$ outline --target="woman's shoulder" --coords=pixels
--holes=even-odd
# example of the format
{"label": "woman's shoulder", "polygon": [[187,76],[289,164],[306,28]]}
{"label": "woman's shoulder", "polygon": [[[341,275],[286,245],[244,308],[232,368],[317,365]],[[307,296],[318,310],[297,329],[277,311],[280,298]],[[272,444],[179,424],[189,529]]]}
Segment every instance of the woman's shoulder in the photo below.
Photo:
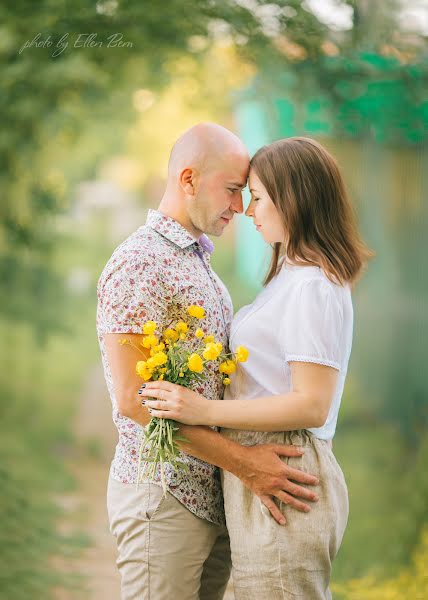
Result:
{"label": "woman's shoulder", "polygon": [[340,285],[331,280],[321,268],[314,266],[287,265],[283,267],[281,277],[284,283],[280,288],[283,293],[283,298],[286,303],[288,299],[292,304],[298,303],[302,303],[307,306],[312,305],[317,306],[331,303],[343,306],[347,303],[351,302],[351,292],[349,284]]}
{"label": "woman's shoulder", "polygon": [[281,271],[284,278],[292,287],[307,287],[329,289],[338,294],[346,294],[350,292],[350,288],[349,284],[341,285],[335,282],[326,274],[324,270],[317,266],[313,265],[289,265],[288,263],[283,265]]}

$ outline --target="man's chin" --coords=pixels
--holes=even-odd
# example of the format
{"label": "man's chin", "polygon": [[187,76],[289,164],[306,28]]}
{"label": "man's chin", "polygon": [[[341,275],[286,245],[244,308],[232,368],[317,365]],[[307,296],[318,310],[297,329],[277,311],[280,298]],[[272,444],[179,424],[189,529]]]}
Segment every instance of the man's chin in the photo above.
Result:
{"label": "man's chin", "polygon": [[212,235],[216,237],[220,237],[223,233],[228,224],[223,221],[219,221],[211,227],[205,232],[209,235]]}
{"label": "man's chin", "polygon": [[218,229],[214,229],[211,231],[206,232],[207,234],[215,237],[219,237],[222,236],[223,232],[224,232],[224,228],[216,228]]}

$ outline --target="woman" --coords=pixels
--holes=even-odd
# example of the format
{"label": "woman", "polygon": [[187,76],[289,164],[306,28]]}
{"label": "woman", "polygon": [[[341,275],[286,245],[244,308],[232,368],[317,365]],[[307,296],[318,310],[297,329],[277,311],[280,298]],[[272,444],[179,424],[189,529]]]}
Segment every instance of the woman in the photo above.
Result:
{"label": "woman", "polygon": [[287,507],[289,496],[282,492],[280,508],[287,522],[287,527],[278,526],[257,498],[234,475],[224,472],[223,481],[226,517],[231,543],[235,595],[238,600],[298,598],[302,600],[330,599],[329,584],[332,563],[341,543],[348,517],[348,498],[345,480],[331,449],[352,345],[353,315],[351,288],[361,274],[371,254],[360,239],[340,172],[334,158],[319,144],[311,139],[295,137],[278,141],[259,150],[252,159],[249,179],[251,202],[246,212],[267,242],[274,245],[273,259],[262,291],[252,304],[241,309],[234,318],[230,341],[232,352],[241,344],[249,349],[249,361],[240,363],[223,400],[209,401],[193,391],[166,382],[149,382],[143,395],[159,399],[145,401],[153,416],[175,419],[183,423],[221,426],[223,434],[238,442],[249,445],[266,442],[293,444],[305,447],[303,457],[286,459],[294,466],[319,477],[319,500],[308,513],[298,512]]}

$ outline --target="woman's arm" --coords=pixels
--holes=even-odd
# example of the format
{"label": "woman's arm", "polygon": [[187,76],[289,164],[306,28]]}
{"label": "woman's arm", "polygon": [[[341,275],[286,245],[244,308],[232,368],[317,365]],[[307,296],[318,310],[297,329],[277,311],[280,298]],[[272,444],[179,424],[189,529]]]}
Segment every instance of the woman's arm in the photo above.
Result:
{"label": "woman's arm", "polygon": [[[173,419],[183,423],[194,425],[215,425],[227,428],[260,431],[279,431],[318,427],[322,426],[326,421],[337,383],[338,371],[334,368],[313,363],[299,362],[290,362],[293,390],[286,394],[268,396],[250,400],[209,400],[191,390],[166,382],[148,382],[141,396],[146,399],[145,404],[152,416]],[[158,398],[150,401],[149,398]]]}

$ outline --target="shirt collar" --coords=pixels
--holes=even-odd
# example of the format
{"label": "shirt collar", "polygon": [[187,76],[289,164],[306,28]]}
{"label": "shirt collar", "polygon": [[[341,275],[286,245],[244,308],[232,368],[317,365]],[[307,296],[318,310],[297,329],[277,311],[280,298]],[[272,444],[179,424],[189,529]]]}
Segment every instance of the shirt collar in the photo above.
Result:
{"label": "shirt collar", "polygon": [[146,224],[182,249],[186,248],[195,243],[199,243],[199,244],[203,250],[210,254],[214,251],[214,245],[210,239],[204,234],[198,239],[193,238],[189,232],[182,225],[172,218],[164,214],[159,211],[150,209],[147,216]]}

